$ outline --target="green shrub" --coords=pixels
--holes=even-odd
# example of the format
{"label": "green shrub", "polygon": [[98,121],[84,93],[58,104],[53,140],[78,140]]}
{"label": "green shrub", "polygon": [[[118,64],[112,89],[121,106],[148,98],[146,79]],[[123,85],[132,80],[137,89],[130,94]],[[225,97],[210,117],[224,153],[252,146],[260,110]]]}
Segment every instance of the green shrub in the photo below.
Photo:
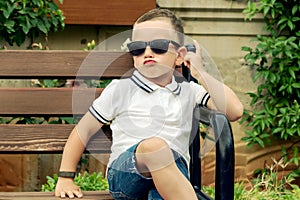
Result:
{"label": "green shrub", "polygon": [[[95,172],[91,174],[87,173],[89,172],[85,172],[82,174],[79,173],[74,179],[74,182],[84,191],[88,191],[107,190],[108,188],[108,183],[106,179],[103,176],[101,172],[97,173]],[[55,191],[55,189],[58,179],[58,175],[54,173],[53,177],[47,176],[47,183],[43,185],[41,190],[45,192]]]}
{"label": "green shrub", "polygon": [[[242,48],[246,53],[245,60],[251,68],[255,70],[254,82],[259,81],[257,91],[248,93],[252,99],[251,104],[253,110],[246,110],[243,118],[243,122],[247,122],[249,128],[246,132],[247,136],[242,139],[250,145],[257,144],[264,148],[266,144],[271,144],[272,139],[279,139],[283,141],[296,141],[293,145],[287,149],[283,148],[283,156],[286,162],[289,161],[298,166],[300,159],[299,153],[300,129],[300,107],[299,103],[300,95],[300,7],[299,0],[256,0],[258,1],[249,0],[247,8],[243,12],[247,14],[247,19],[252,20],[253,16],[258,13],[262,13],[265,23],[265,28],[268,32],[268,35],[258,35],[255,40],[258,44],[254,49],[247,47]],[[292,154],[292,158],[287,157]]]}
{"label": "green shrub", "polygon": [[[38,36],[40,32],[47,35],[49,31],[56,31],[64,28],[64,17],[62,11],[58,7],[53,0],[2,0],[0,3],[0,39],[8,42],[11,46],[15,43],[19,46],[23,44],[27,36],[31,39]],[[60,4],[64,0],[59,0]]]}

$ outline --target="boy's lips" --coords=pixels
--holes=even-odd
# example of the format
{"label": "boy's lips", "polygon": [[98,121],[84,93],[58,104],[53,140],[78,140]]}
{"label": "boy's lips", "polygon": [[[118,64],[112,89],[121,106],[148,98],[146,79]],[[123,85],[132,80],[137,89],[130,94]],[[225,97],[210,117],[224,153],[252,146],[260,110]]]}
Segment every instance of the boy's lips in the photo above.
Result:
{"label": "boy's lips", "polygon": [[145,60],[143,64],[146,65],[151,65],[156,63],[156,61],[154,60]]}

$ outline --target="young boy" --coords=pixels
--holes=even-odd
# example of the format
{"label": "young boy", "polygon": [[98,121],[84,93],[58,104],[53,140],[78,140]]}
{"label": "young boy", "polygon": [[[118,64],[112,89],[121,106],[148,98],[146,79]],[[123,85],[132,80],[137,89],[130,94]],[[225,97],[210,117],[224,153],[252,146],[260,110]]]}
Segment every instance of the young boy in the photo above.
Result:
{"label": "young boy", "polygon": [[[112,151],[108,165],[107,175],[110,192],[114,199],[164,199],[171,200],[176,199],[180,200],[185,199],[192,200],[197,198],[188,178],[189,154],[188,156],[189,139],[192,123],[192,114],[194,107],[198,104],[204,105],[211,109],[216,109],[224,112],[231,121],[236,120],[242,116],[243,106],[232,90],[206,73],[203,68],[200,49],[198,44],[195,40],[196,53],[190,52],[183,46],[183,29],[181,21],[170,10],[154,9],[141,16],[133,26],[132,42],[128,44],[128,48],[133,57],[135,70],[131,78],[112,81],[103,92],[100,97],[96,99],[86,114],[71,133],[64,150],[60,171],[60,175],[55,192],[56,196],[82,197],[82,193],[69,174],[76,171],[76,166],[84,150],[86,141],[104,124],[109,124],[113,132],[113,138]],[[192,75],[201,85],[191,82],[176,83],[173,75],[175,67],[183,63],[188,66]],[[216,88],[222,88],[223,91],[216,91]],[[220,97],[220,92],[225,94]]]}

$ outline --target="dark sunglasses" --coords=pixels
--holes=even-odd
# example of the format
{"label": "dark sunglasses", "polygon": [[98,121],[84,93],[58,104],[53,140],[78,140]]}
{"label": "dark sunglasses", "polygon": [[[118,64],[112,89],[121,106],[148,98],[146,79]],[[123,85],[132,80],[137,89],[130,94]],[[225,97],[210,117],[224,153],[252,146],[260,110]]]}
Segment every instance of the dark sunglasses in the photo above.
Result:
{"label": "dark sunglasses", "polygon": [[176,42],[171,40],[163,39],[157,39],[155,40],[146,42],[144,41],[134,41],[128,44],[127,45],[128,48],[130,53],[134,56],[138,56],[144,53],[147,46],[150,46],[151,49],[154,53],[159,54],[163,54],[167,52],[169,48],[169,45],[170,43],[174,45],[176,49],[180,47],[180,45]]}

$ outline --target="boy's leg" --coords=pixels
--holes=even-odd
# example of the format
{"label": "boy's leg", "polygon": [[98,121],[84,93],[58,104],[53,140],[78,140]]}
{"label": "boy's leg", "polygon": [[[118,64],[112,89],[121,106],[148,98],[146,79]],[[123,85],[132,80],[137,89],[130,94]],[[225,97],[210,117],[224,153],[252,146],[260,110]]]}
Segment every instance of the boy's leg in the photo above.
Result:
{"label": "boy's leg", "polygon": [[132,200],[137,199],[141,200],[147,199],[149,189],[155,188],[152,178],[147,178],[141,175],[138,171],[136,167],[135,152],[137,145],[134,145],[125,152],[120,155],[109,167],[107,173],[107,177],[109,184],[109,188],[110,192],[114,199],[119,200]]}
{"label": "boy's leg", "polygon": [[173,200],[179,200],[186,199],[193,200],[193,199],[197,200],[196,195],[192,186],[186,177],[180,171],[175,163],[172,151],[164,140],[160,138],[154,137],[142,141],[137,147],[135,155],[136,155],[137,167],[138,169],[144,176],[149,177],[151,176],[154,182],[156,188],[160,194],[164,199]]}
{"label": "boy's leg", "polygon": [[[172,150],[175,160],[175,162],[177,166],[181,172],[187,179],[189,179],[189,175],[188,168],[187,164],[185,160],[181,155],[176,152]],[[148,200],[161,200],[163,199],[159,193],[158,192],[156,188],[152,189],[151,189],[148,194]]]}

